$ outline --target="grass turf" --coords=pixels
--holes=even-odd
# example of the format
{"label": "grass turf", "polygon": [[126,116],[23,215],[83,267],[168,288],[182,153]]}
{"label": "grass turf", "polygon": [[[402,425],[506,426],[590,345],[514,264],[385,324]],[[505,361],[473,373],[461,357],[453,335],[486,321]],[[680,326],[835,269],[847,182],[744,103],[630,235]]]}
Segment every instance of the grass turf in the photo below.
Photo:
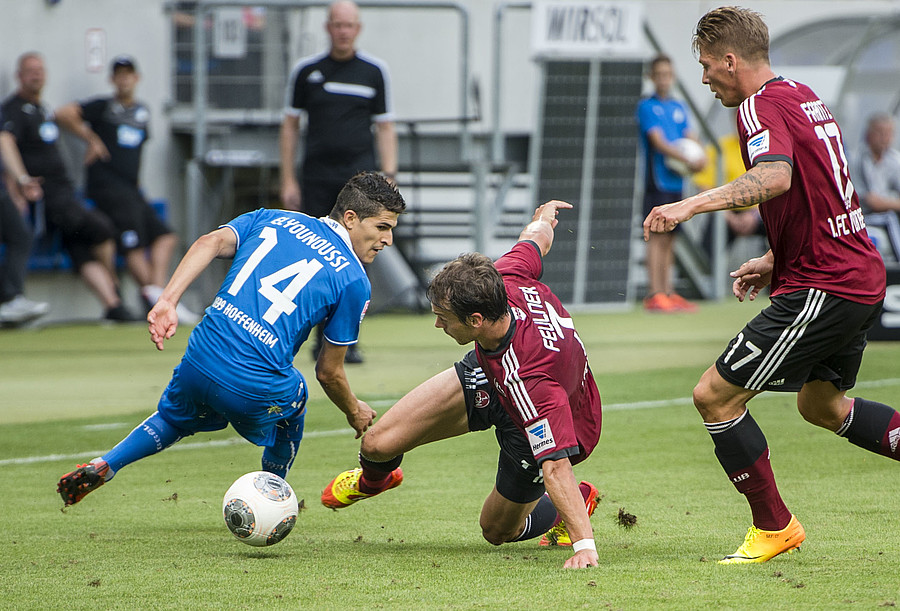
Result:
{"label": "grass turf", "polygon": [[[260,451],[228,431],[198,435],[122,471],[113,482],[64,512],[54,486],[60,474],[112,446],[151,411],[187,341],[182,331],[161,354],[154,351],[142,327],[74,326],[0,333],[3,397],[0,406],[0,474],[7,518],[0,523],[4,552],[0,557],[0,608],[341,608],[537,609],[550,607],[708,609],[869,608],[894,605],[900,598],[898,532],[900,528],[897,464],[859,449],[801,421],[791,394],[765,394],[752,401],[753,412],[768,438],[782,495],[808,529],[803,551],[754,566],[720,566],[714,561],[737,548],[749,523],[749,510],[725,478],[688,396],[696,379],[759,306],[715,303],[695,315],[653,316],[640,312],[575,314],[579,332],[586,345],[605,405],[603,437],[590,460],[576,468],[576,476],[593,481],[604,495],[592,520],[601,560],[599,569],[563,572],[567,549],[537,547],[536,541],[493,547],[480,539],[479,509],[493,482],[497,451],[492,432],[471,434],[417,449],[404,458],[405,485],[338,513],[319,505],[320,489],[339,471],[354,466],[358,445],[342,416],[314,387],[307,422],[307,434],[288,479],[305,505],[293,534],[275,547],[258,549],[243,545],[228,534],[221,519],[221,494],[239,474],[258,469]],[[362,341],[367,363],[347,370],[355,390],[381,411],[406,390],[457,360],[463,350],[434,328],[429,316],[382,315],[365,321]],[[867,350],[856,394],[898,406],[900,343],[873,343]],[[620,508],[636,516],[637,524],[628,530],[617,523]],[[296,363],[312,382],[312,364],[305,349]]]}

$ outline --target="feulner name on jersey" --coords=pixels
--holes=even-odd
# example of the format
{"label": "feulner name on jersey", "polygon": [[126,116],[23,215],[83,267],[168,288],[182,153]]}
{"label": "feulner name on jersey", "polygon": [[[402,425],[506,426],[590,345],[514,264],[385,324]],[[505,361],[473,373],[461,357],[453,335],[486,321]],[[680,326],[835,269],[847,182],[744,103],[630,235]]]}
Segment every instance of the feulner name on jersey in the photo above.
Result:
{"label": "feulner name on jersey", "polygon": [[332,242],[329,238],[323,237],[309,229],[300,221],[289,216],[283,216],[272,220],[270,224],[282,227],[321,256],[322,260],[332,266],[337,271],[341,271],[349,265],[351,260],[342,253]]}
{"label": "feulner name on jersey", "polygon": [[559,352],[559,348],[554,344],[563,337],[562,330],[557,321],[558,317],[554,307],[543,300],[536,287],[518,286],[525,300],[533,322],[542,338],[544,347],[555,352]]}

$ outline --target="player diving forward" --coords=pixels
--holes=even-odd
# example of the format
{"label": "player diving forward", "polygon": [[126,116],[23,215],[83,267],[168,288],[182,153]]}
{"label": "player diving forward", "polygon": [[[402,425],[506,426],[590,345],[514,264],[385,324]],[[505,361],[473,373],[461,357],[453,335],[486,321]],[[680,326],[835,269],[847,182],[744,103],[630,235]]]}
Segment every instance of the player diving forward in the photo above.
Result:
{"label": "player diving forward", "polygon": [[404,453],[420,445],[494,426],[500,449],[496,483],[483,505],[480,521],[483,537],[494,545],[533,538],[547,533],[541,544],[573,545],[574,554],[564,562],[567,569],[597,566],[598,556],[589,519],[600,496],[592,483],[575,481],[572,466],[586,460],[598,442],[601,428],[601,401],[582,343],[566,310],[547,286],[540,282],[542,258],[551,249],[558,210],[572,205],[553,200],[539,207],[511,250],[495,263],[478,253],[465,254],[445,266],[433,280],[427,292],[438,327],[463,346],[475,341],[475,348],[451,368],[431,378],[403,397],[363,436],[359,458],[361,467],[339,474],[322,493],[322,503],[337,510],[401,484],[403,476],[399,466]]}

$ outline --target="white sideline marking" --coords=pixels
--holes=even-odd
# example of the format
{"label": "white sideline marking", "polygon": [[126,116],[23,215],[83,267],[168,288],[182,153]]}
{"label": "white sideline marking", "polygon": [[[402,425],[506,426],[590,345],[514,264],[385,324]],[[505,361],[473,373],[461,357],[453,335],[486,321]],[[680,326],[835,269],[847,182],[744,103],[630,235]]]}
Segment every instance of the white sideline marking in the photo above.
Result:
{"label": "white sideline marking", "polygon": [[[95,457],[103,454],[105,450],[99,450],[68,454],[56,454],[6,459],[0,459],[0,466],[11,465],[19,465],[66,460],[74,460],[87,457]],[[692,405],[692,398],[676,398],[663,400],[611,404],[602,406],[604,411],[619,411]],[[180,443],[172,446],[166,450],[186,450],[202,448],[219,447],[248,443],[240,437],[235,437],[230,439],[199,442]],[[854,388],[861,389],[900,385],[900,377],[858,383]],[[304,438],[327,437],[352,434],[352,430],[347,428],[333,430],[321,431],[304,431]],[[370,405],[376,406],[393,405],[394,400],[371,401]],[[113,423],[103,428],[117,428],[123,423]],[[95,427],[99,425],[87,425],[87,427]]]}

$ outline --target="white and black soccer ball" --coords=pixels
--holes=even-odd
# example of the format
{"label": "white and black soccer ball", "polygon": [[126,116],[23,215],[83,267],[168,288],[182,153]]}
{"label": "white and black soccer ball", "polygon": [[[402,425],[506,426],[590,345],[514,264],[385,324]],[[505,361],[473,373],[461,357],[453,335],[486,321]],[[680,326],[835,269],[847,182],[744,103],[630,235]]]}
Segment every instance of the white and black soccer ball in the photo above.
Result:
{"label": "white and black soccer ball", "polygon": [[[693,163],[707,157],[701,144],[692,139],[688,138],[680,138],[672,143],[679,151],[683,155]],[[673,157],[666,156],[664,159],[665,165],[671,170],[682,176],[690,176],[692,171],[685,162]]]}
{"label": "white and black soccer ball", "polygon": [[262,470],[243,475],[234,482],[225,494],[223,501],[223,514],[225,523],[231,533],[242,542],[257,547],[273,545],[284,539],[292,530],[296,522],[298,514],[298,502],[292,489],[286,481],[277,475]]}

